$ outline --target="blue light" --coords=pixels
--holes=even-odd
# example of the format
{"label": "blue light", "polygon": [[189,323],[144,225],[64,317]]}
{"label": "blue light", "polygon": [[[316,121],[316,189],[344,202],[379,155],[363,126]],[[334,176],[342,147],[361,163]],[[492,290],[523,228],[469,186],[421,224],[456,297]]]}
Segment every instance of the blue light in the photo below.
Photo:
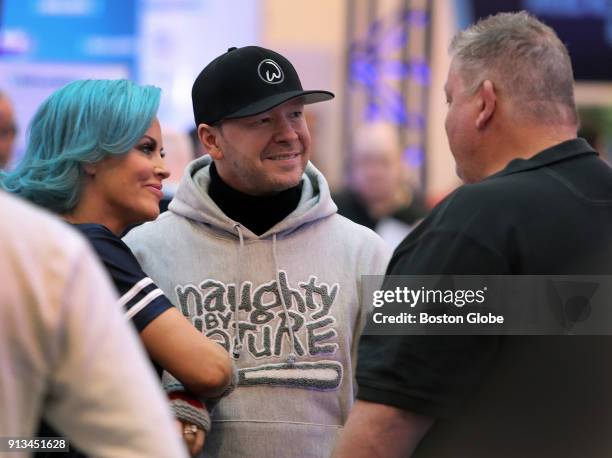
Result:
{"label": "blue light", "polygon": [[396,87],[398,81],[406,79],[424,87],[430,83],[431,73],[429,65],[423,59],[413,59],[409,62],[405,62],[396,56],[408,43],[407,27],[425,27],[429,21],[429,17],[425,11],[415,10],[403,10],[385,23],[381,20],[375,20],[370,24],[365,38],[361,41],[356,41],[350,44],[350,82],[352,87],[365,89],[371,105],[381,105],[376,107],[367,106],[365,118],[369,119],[381,116],[389,117],[398,123],[412,127],[419,127],[423,125],[422,116],[407,113],[402,95]]}
{"label": "blue light", "polygon": [[417,168],[421,167],[423,165],[425,157],[425,153],[421,147],[412,145],[407,147],[404,151],[402,155],[403,161],[412,167]]}

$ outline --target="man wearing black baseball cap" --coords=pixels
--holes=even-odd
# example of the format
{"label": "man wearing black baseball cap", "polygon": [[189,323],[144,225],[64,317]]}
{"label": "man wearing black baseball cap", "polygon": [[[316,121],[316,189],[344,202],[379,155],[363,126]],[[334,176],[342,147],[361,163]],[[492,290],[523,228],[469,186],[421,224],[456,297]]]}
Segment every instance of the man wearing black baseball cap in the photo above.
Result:
{"label": "man wearing black baseball cap", "polygon": [[207,65],[196,79],[192,92],[194,115],[200,140],[209,155],[191,162],[167,213],[155,222],[135,229],[125,238],[148,273],[198,329],[231,352],[239,369],[238,390],[218,404],[205,448],[206,456],[295,456],[328,457],[354,400],[353,357],[364,320],[360,290],[361,274],[383,274],[389,256],[383,241],[373,232],[338,215],[324,177],[309,161],[311,139],[303,113],[304,105],[334,98],[330,91],[304,90],[293,65],[282,55],[260,47],[231,48]]}
{"label": "man wearing black baseball cap", "polygon": [[[192,91],[193,110],[199,137],[204,147],[214,159],[216,170],[223,181],[235,190],[243,192],[250,196],[270,195],[296,186],[300,180],[309,158],[310,136],[302,111],[303,105],[333,98],[333,93],[326,91],[304,91],[296,71],[289,61],[278,53],[260,47],[250,46],[242,48],[232,48],[205,67],[196,79]],[[270,226],[289,214],[284,212],[274,212]],[[233,131],[243,140],[248,139],[246,144],[226,140],[234,138]],[[294,199],[300,193],[293,192]],[[258,221],[262,215],[255,215]],[[257,224],[268,225],[263,221]]]}

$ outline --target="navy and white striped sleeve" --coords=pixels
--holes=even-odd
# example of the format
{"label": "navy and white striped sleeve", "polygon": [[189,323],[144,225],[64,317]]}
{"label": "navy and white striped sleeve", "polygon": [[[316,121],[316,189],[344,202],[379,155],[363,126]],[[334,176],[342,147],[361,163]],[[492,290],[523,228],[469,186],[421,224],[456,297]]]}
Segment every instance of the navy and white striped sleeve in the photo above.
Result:
{"label": "navy and white striped sleeve", "polygon": [[137,260],[127,245],[104,226],[89,224],[75,225],[89,240],[109,273],[120,296],[119,304],[124,307],[126,315],[134,324],[140,333],[149,323],[162,313],[173,306],[165,296],[162,290],[144,273]]}

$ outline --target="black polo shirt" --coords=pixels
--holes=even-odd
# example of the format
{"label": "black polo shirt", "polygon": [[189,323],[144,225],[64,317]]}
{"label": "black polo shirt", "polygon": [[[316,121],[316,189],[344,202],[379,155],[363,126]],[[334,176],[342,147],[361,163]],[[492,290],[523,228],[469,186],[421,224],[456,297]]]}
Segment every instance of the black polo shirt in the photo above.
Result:
{"label": "black polo shirt", "polygon": [[[359,399],[391,405],[436,418],[436,422],[417,450],[416,456],[539,456],[612,456],[612,338],[586,336],[363,336],[360,348],[357,374]],[[510,275],[529,275],[612,274],[612,171],[583,139],[575,139],[545,150],[527,160],[515,159],[502,171],[478,183],[462,186],[436,207],[427,219],[399,245],[386,273],[398,275],[457,274]]]}

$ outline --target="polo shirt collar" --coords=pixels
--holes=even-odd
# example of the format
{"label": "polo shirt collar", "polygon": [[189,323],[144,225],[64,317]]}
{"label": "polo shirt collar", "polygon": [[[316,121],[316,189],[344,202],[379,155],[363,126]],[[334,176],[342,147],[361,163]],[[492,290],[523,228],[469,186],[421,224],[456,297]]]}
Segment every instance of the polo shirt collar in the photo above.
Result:
{"label": "polo shirt collar", "polygon": [[502,170],[488,177],[489,178],[505,176],[512,174],[544,167],[548,165],[585,155],[597,155],[598,153],[589,145],[587,141],[581,138],[575,138],[561,143],[540,152],[528,159],[514,159]]}

